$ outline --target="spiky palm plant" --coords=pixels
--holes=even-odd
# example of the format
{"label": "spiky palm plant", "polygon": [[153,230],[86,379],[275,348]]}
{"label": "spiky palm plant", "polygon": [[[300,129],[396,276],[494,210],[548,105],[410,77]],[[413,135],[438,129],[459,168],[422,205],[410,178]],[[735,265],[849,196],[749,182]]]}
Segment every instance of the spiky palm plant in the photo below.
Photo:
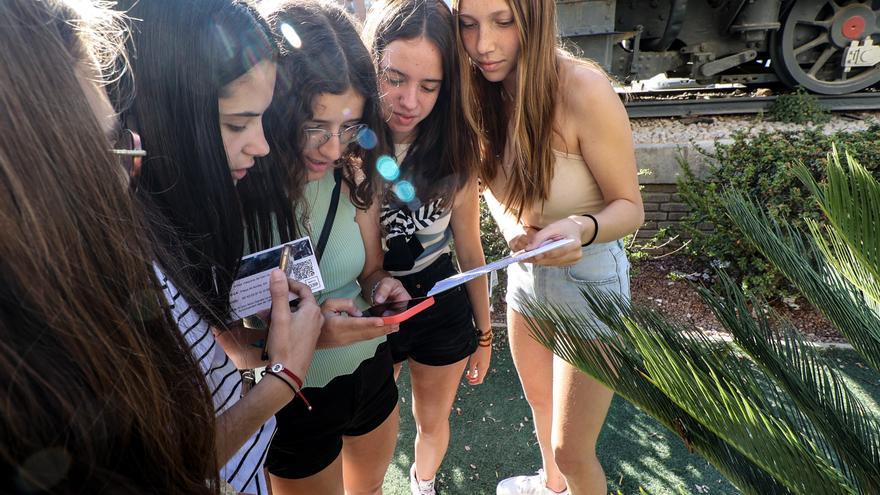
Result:
{"label": "spiky palm plant", "polygon": [[[526,301],[532,335],[558,355],[594,377],[677,433],[691,449],[704,456],[746,494],[797,493],[809,494],[880,493],[880,420],[851,393],[838,372],[787,322],[771,311],[765,303],[748,297],[722,272],[713,290],[698,289],[702,298],[733,337],[733,342],[716,342],[685,326],[671,322],[651,308],[637,306],[614,295],[596,290],[584,290],[584,299],[606,328],[601,328],[572,308]],[[828,157],[828,181],[818,185],[804,166],[795,166],[795,172],[808,186],[827,219],[825,224],[809,223],[809,232],[796,232],[786,221],[773,219],[738,191],[726,193],[726,211],[748,240],[782,271],[814,306],[822,311],[876,371],[880,366],[880,184],[848,154],[842,163],[836,149]],[[590,340],[591,332],[600,332],[601,338]]]}

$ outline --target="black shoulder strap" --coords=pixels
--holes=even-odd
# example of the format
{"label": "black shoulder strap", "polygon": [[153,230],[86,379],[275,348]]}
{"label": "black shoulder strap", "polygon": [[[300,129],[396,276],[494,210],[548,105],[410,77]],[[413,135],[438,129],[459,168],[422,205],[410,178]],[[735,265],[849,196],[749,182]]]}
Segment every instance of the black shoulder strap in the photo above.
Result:
{"label": "black shoulder strap", "polygon": [[322,255],[328,241],[329,237],[335,218],[338,206],[341,188],[341,168],[335,168],[334,173],[335,186],[332,193],[327,215],[316,247],[316,256],[319,263],[321,262]]}

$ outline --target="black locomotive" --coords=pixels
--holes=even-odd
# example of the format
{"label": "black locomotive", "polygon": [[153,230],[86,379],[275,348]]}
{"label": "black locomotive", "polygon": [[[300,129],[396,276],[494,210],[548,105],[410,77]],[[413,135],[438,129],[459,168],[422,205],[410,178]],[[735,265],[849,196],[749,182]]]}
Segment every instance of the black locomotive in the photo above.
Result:
{"label": "black locomotive", "polygon": [[779,81],[790,87],[800,86],[819,94],[844,94],[862,90],[880,82],[880,45],[875,45],[875,38],[880,44],[880,0],[557,0],[559,29],[562,36],[577,45],[587,57],[594,59],[620,80],[647,79],[663,72],[671,77],[693,78],[702,83],[732,83],[761,84]]}

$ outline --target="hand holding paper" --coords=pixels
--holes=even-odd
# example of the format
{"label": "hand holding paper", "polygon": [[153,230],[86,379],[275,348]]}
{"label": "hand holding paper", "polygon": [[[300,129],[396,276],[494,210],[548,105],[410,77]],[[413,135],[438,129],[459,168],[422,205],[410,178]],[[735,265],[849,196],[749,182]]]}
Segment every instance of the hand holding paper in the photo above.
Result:
{"label": "hand holding paper", "polygon": [[576,242],[574,239],[566,238],[547,242],[536,249],[520,251],[509,256],[488,264],[447,278],[436,283],[427,295],[430,296],[440,293],[496,270],[503,268],[513,263],[527,260],[541,254],[558,248]]}
{"label": "hand holding paper", "polygon": [[577,221],[569,217],[550,223],[536,232],[525,249],[534,249],[552,240],[563,239],[579,240],[578,242],[565,245],[557,249],[539,254],[527,261],[538,265],[551,266],[569,266],[580,260],[582,253],[580,247],[583,230],[582,225]]}

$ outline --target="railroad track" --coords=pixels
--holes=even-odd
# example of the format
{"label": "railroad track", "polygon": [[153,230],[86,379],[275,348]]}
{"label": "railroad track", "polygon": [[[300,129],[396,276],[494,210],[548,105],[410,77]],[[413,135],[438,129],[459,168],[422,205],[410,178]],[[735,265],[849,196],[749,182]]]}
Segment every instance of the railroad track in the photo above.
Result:
{"label": "railroad track", "polygon": [[[694,116],[700,115],[750,114],[768,111],[778,96],[742,96],[738,97],[724,97],[703,99],[643,100],[624,102],[630,118],[648,118]],[[837,96],[816,95],[822,106],[828,110],[840,112],[880,110],[880,92],[866,92]]]}

